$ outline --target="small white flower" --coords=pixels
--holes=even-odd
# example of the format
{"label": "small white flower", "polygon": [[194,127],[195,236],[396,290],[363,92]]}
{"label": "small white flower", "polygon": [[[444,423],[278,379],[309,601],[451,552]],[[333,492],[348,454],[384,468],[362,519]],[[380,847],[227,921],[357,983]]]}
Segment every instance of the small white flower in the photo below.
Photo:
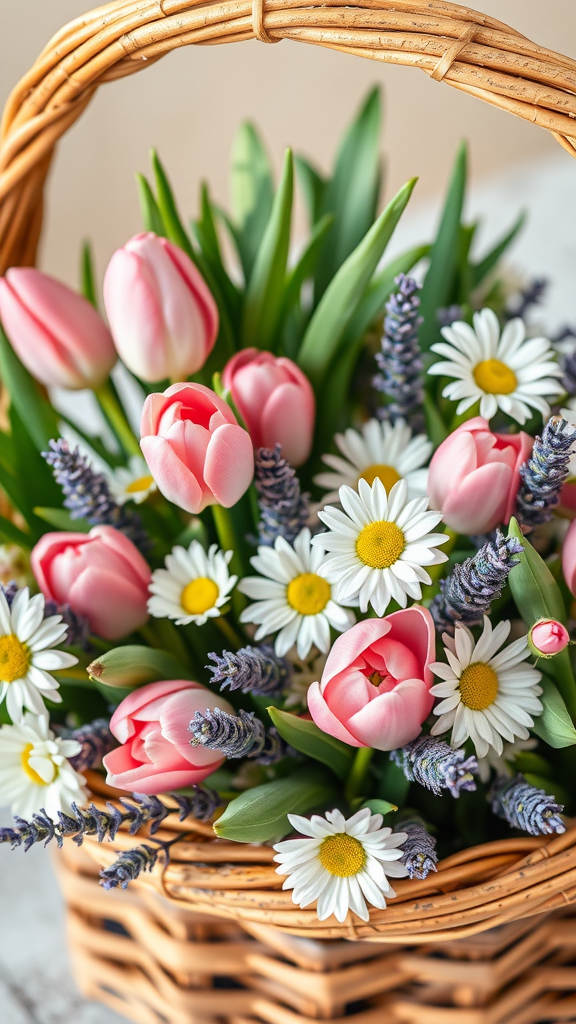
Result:
{"label": "small white flower", "polygon": [[12,721],[20,720],[25,707],[39,715],[45,712],[43,697],[60,704],[59,684],[49,672],[62,670],[77,664],[77,658],[70,654],[52,649],[52,645],[61,643],[65,639],[68,628],[60,615],[44,617],[45,599],[41,593],[30,598],[28,587],[16,592],[10,609],[4,594],[0,591],[0,703],[6,696],[6,707]]}
{"label": "small white flower", "polygon": [[499,409],[522,425],[532,416],[531,409],[537,409],[545,419],[550,415],[550,407],[546,398],[564,394],[564,388],[557,378],[562,376],[562,371],[556,360],[549,340],[541,336],[526,340],[526,328],[520,317],[509,321],[500,334],[499,322],[493,310],[486,308],[474,315],[474,329],[465,322],[458,321],[440,331],[449,344],[442,342],[432,345],[431,350],[448,360],[434,363],[428,370],[429,374],[455,378],[442,392],[443,396],[459,403],[456,410],[458,416],[480,400],[480,415],[490,420]]}
{"label": "small white flower", "polygon": [[60,811],[70,814],[72,802],[83,805],[88,797],[83,778],[73,768],[67,760],[80,752],[81,746],[77,741],[58,739],[50,729],[47,716],[26,713],[19,724],[5,725],[0,728],[0,792],[2,804],[11,806],[12,813],[28,819],[36,812],[45,809],[49,817],[54,819]]}
{"label": "small white flower", "polygon": [[308,527],[300,531],[292,546],[282,537],[277,538],[273,547],[261,546],[250,562],[261,575],[242,579],[237,589],[256,601],[241,613],[241,622],[259,624],[254,640],[258,641],[276,632],[275,653],[282,658],[296,643],[299,658],[306,658],[313,646],[325,654],[330,648],[330,626],[341,633],[354,624],[354,615],[334,601],[330,584],[320,574],[321,564],[325,556],[322,546],[311,547],[311,536]]}
{"label": "small white flower", "polygon": [[148,602],[148,610],[155,618],[169,618],[175,620],[177,625],[185,625],[192,622],[201,627],[209,618],[219,617],[222,608],[228,601],[238,577],[230,574],[228,566],[233,555],[233,551],[221,552],[214,543],[207,553],[197,540],[193,540],[187,550],[180,546],[175,546],[165,560],[166,568],[153,571],[149,589],[152,595]]}
{"label": "small white flower", "polygon": [[318,516],[330,530],[315,536],[311,543],[326,549],[328,553],[323,559],[318,571],[336,586],[336,600],[346,603],[358,602],[363,613],[370,603],[378,616],[383,616],[391,600],[395,600],[402,607],[406,607],[408,597],[418,601],[422,598],[421,584],[431,584],[431,578],[423,567],[443,563],[448,557],[435,546],[447,542],[447,534],[429,533],[442,519],[441,513],[428,510],[428,498],[424,497],[408,500],[408,486],[405,479],[395,484],[388,495],[380,479],[376,478],[371,486],[366,480],[360,479],[357,492],[346,485],[340,488],[340,501],[343,510],[328,505]]}
{"label": "small white flower", "polygon": [[292,901],[303,909],[317,900],[317,916],[322,921],[334,914],[338,921],[344,922],[350,909],[365,922],[369,920],[368,903],[379,909],[386,908],[386,897],[392,898],[396,895],[387,878],[406,878],[408,873],[403,864],[399,863],[402,856],[400,848],[407,838],[406,832],[393,833],[391,828],[381,828],[383,817],[364,808],[346,820],[340,811],[334,810],[326,813],[325,817],[315,815],[310,819],[292,814],[287,816],[293,828],[308,838],[287,840],[274,845],[275,859],[280,865],[276,873],[288,876],[283,883],[283,889],[293,889]]}
{"label": "small white flower", "polygon": [[130,500],[140,505],[151,493],[157,490],[157,486],[144,459],[136,455],[131,457],[127,467],[119,467],[115,469],[109,480],[110,490],[118,504],[123,504]]}
{"label": "small white flower", "polygon": [[338,501],[340,486],[345,485],[356,488],[360,479],[364,479],[371,485],[377,476],[382,482],[387,492],[401,479],[406,479],[410,499],[426,494],[428,470],[421,468],[429,459],[434,447],[425,435],[412,436],[411,428],[400,418],[393,424],[373,418],[361,427],[361,433],[351,428],[343,434],[336,434],[334,440],[343,457],[327,454],[322,457],[324,462],[336,472],[318,474],[313,481],[319,486],[329,488],[322,500],[323,504]]}
{"label": "small white flower", "polygon": [[480,759],[486,757],[492,747],[498,756],[503,754],[503,738],[512,744],[518,738],[524,740],[529,738],[529,728],[534,725],[533,716],[541,715],[543,707],[539,698],[541,673],[531,665],[522,663],[531,656],[526,636],[521,637],[499,652],[510,632],[511,624],[509,620],[501,621],[494,629],[485,615],[483,633],[476,644],[468,627],[456,622],[454,639],[444,633],[443,638],[448,664],[437,662],[430,665],[432,672],[443,680],[431,688],[431,694],[442,699],[434,709],[434,714],[440,717],[431,730],[432,735],[440,735],[452,729],[451,743],[454,748],[461,747],[470,736]]}
{"label": "small white flower", "polygon": [[490,748],[485,757],[478,759],[478,775],[483,783],[488,783],[493,770],[498,775],[511,777],[514,773],[511,767],[519,754],[525,751],[533,751],[538,745],[536,738],[532,738],[525,740],[518,740],[513,743],[504,743],[502,754],[498,756],[494,748]]}

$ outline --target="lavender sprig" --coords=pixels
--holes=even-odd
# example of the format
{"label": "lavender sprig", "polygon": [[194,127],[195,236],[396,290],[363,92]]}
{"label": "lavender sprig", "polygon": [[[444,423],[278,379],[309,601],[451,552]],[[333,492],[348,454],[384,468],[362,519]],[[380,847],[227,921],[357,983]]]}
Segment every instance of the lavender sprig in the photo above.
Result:
{"label": "lavender sprig", "polygon": [[507,320],[518,318],[524,319],[531,308],[541,303],[544,295],[549,285],[549,281],[544,278],[536,278],[520,291],[516,302],[508,305],[505,312],[505,316]]}
{"label": "lavender sprig", "polygon": [[454,304],[447,307],[441,307],[436,310],[436,317],[440,327],[446,327],[451,326],[454,322],[464,320],[464,311],[461,305]]}
{"label": "lavender sprig", "polygon": [[533,528],[550,520],[554,510],[559,503],[562,488],[569,474],[569,464],[576,439],[576,432],[573,426],[560,416],[552,416],[544,428],[541,438],[536,436],[531,457],[519,468],[522,481],[517,497],[517,511],[518,519],[525,533],[530,532]]}
{"label": "lavender sprig", "polygon": [[384,320],[384,331],[381,342],[381,350],[375,357],[380,373],[373,378],[373,386],[387,397],[388,403],[378,410],[379,416],[393,423],[400,418],[416,427],[417,410],[422,406],[424,398],[423,377],[423,365],[418,340],[418,330],[423,321],[419,313],[420,301],[418,294],[421,286],[412,278],[401,273],[395,280],[398,291],[393,294],[386,305],[386,314]]}
{"label": "lavender sprig", "polygon": [[163,844],[153,847],[143,844],[132,849],[122,852],[116,861],[108,868],[101,870],[100,875],[100,883],[106,891],[118,887],[126,889],[131,881],[136,880],[142,872],[151,872],[156,864],[160,850],[169,844]]}
{"label": "lavender sprig", "polygon": [[436,850],[436,839],[427,830],[421,819],[416,817],[399,820],[395,827],[396,831],[406,832],[408,837],[401,848],[402,852],[401,863],[405,865],[411,879],[425,880],[431,871],[437,872],[438,856]]}
{"label": "lavender sprig", "polygon": [[430,736],[421,736],[404,747],[391,752],[390,757],[403,772],[407,779],[418,783],[433,792],[436,796],[440,796],[443,789],[448,789],[454,798],[458,798],[461,791],[474,791],[476,787],[474,776],[478,770],[478,764],[475,755],[467,758],[463,749],[454,750],[448,743]]}
{"label": "lavender sprig", "polygon": [[142,527],[140,517],[130,509],[120,505],[113,499],[106,476],[94,470],[87,456],[82,455],[77,447],[72,450],[67,440],[63,438],[49,441],[50,451],[40,453],[51,467],[55,480],[61,487],[65,496],[64,505],[69,511],[72,519],[85,519],[90,525],[109,525],[124,533],[140,548],[145,550],[149,545],[149,541]]}
{"label": "lavender sprig", "polygon": [[196,712],[194,718],[190,723],[189,730],[192,734],[190,742],[193,746],[201,745],[211,750],[217,750],[230,759],[250,758],[264,765],[274,764],[287,753],[286,745],[273,726],[269,731],[253,712],[239,711],[238,715],[232,715],[218,708],[212,710],[208,709],[203,713]]}
{"label": "lavender sprig", "polygon": [[66,733],[66,739],[75,740],[81,744],[81,751],[69,759],[70,763],[75,770],[80,773],[100,765],[105,755],[117,746],[117,742],[110,731],[109,722],[105,719],[98,719]]}
{"label": "lavender sprig", "polygon": [[511,826],[535,836],[565,832],[566,828],[560,816],[563,806],[556,803],[555,799],[543,790],[529,784],[522,774],[518,773],[513,779],[500,775],[495,780],[489,795],[493,812],[498,816],[506,820]]}
{"label": "lavender sprig", "polygon": [[222,802],[218,794],[207,787],[194,786],[194,793],[190,796],[177,793],[169,794],[176,804],[176,809],[165,805],[158,797],[134,793],[131,798],[120,798],[121,809],[110,803],[106,804],[107,810],[99,809],[93,804],[83,809],[72,803],[72,814],[59,813],[57,822],[53,821],[43,809],[28,821],[18,816],[14,818],[14,827],[0,828],[0,844],[10,843],[13,848],[24,846],[25,851],[38,842],[43,842],[45,846],[54,839],[61,848],[64,838],[71,838],[80,847],[86,835],[95,835],[100,843],[106,839],[113,841],[121,825],[129,825],[129,835],[135,835],[145,825],[149,826],[150,835],[155,835],[167,816],[177,812],[181,822],[190,817],[200,821],[209,820]]}
{"label": "lavender sprig", "polygon": [[273,546],[277,537],[281,536],[291,544],[309,519],[309,495],[301,493],[299,481],[294,470],[281,453],[281,447],[278,443],[274,449],[260,448],[255,451],[255,486],[258,493],[258,502],[260,514],[259,534],[258,543],[265,546]]}
{"label": "lavender sprig", "polygon": [[460,621],[467,625],[472,625],[482,621],[483,615],[488,614],[493,601],[500,597],[511,570],[519,561],[512,556],[520,553],[524,548],[515,538],[506,538],[498,528],[495,540],[484,543],[477,553],[460,564],[456,564],[446,579],[440,581],[441,593],[437,595],[431,603],[430,610],[438,632],[453,632],[455,622]]}
{"label": "lavender sprig", "polygon": [[5,584],[0,583],[0,589],[6,599],[9,607],[11,608],[14,599],[19,588],[17,582],[13,580]]}
{"label": "lavender sprig", "polygon": [[231,691],[239,690],[243,693],[251,693],[255,695],[278,695],[289,685],[292,673],[291,664],[286,659],[277,657],[272,646],[262,645],[258,647],[248,646],[239,649],[235,652],[223,651],[221,655],[211,652],[208,656],[215,664],[206,666],[212,674],[211,683],[220,685],[221,691],[228,687]]}

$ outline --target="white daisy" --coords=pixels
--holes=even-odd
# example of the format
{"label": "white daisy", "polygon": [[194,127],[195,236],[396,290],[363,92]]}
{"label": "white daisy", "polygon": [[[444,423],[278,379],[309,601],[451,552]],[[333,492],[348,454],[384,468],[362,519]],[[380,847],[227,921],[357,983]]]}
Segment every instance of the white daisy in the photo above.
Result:
{"label": "white daisy", "polygon": [[36,812],[45,809],[49,817],[56,818],[59,811],[71,813],[73,802],[81,805],[87,802],[88,794],[84,784],[84,778],[73,769],[68,760],[81,751],[81,745],[75,740],[65,740],[56,737],[49,727],[48,717],[43,714],[38,716],[26,713],[20,723],[0,727],[0,792],[2,805],[11,805],[12,813],[28,819]]}
{"label": "white daisy", "polygon": [[321,921],[334,914],[338,921],[344,922],[350,909],[365,922],[369,920],[368,903],[379,909],[386,908],[386,897],[392,898],[396,895],[386,876],[397,878],[406,877],[408,873],[404,865],[399,862],[402,856],[401,847],[407,837],[406,832],[392,833],[391,827],[381,828],[383,817],[364,808],[346,820],[339,810],[328,811],[324,817],[315,814],[311,819],[289,813],[288,818],[293,828],[307,838],[286,840],[275,845],[278,874],[287,875],[282,888],[293,890],[292,900],[303,909],[317,900],[316,914]]}
{"label": "white daisy", "polygon": [[44,617],[45,599],[41,593],[30,598],[28,587],[16,592],[11,607],[0,590],[0,703],[6,696],[6,705],[9,716],[14,721],[20,721],[24,707],[38,714],[46,712],[42,697],[60,704],[59,684],[49,672],[62,670],[77,664],[78,659],[71,654],[52,649],[52,645],[59,644],[65,639],[68,628],[60,615]]}
{"label": "white daisy", "polygon": [[109,479],[110,489],[117,503],[123,504],[130,500],[140,505],[151,493],[157,490],[157,486],[145,460],[139,456],[135,455],[130,458],[128,467],[117,467]]}
{"label": "white daisy", "polygon": [[434,714],[439,716],[430,733],[440,735],[452,728],[451,745],[460,748],[470,736],[480,758],[486,757],[491,747],[501,756],[503,752],[503,738],[512,744],[516,738],[524,740],[529,738],[529,728],[534,725],[533,716],[541,715],[543,707],[539,698],[541,673],[531,665],[522,663],[531,656],[526,636],[521,637],[499,652],[510,632],[511,624],[509,620],[501,621],[494,629],[485,615],[483,633],[476,644],[468,627],[456,622],[454,639],[444,633],[443,638],[448,664],[437,662],[430,665],[431,671],[443,680],[431,688],[431,694],[442,699],[434,709]]}
{"label": "white daisy", "polygon": [[343,434],[336,434],[334,440],[343,457],[327,454],[322,457],[324,462],[336,472],[320,473],[314,479],[316,485],[330,489],[323,497],[323,504],[338,501],[339,489],[343,484],[356,489],[360,478],[371,484],[378,476],[387,492],[401,479],[406,479],[410,498],[426,494],[428,472],[421,468],[429,459],[434,447],[425,435],[412,436],[411,428],[400,418],[394,425],[371,418],[361,429],[361,433],[351,428]]}
{"label": "white daisy", "polygon": [[222,607],[228,602],[231,592],[237,582],[238,576],[230,575],[228,566],[233,555],[233,551],[221,552],[214,543],[206,553],[198,540],[193,540],[187,550],[180,546],[175,546],[165,560],[166,568],[153,571],[149,589],[152,595],[148,602],[148,610],[153,617],[174,619],[177,625],[184,625],[193,622],[200,627],[209,619],[220,616]]}
{"label": "white daisy", "polygon": [[428,370],[429,374],[455,378],[442,392],[443,396],[459,403],[456,410],[458,416],[480,400],[480,415],[490,420],[500,410],[522,424],[533,415],[530,409],[537,409],[545,419],[550,415],[550,407],[546,398],[564,394],[564,388],[557,378],[562,376],[562,371],[556,360],[549,340],[541,336],[526,340],[526,327],[520,318],[511,319],[504,327],[501,334],[499,322],[493,310],[486,308],[474,315],[474,329],[465,322],[457,321],[440,331],[449,344],[442,342],[432,345],[431,350],[449,360],[434,363]]}
{"label": "white daisy", "polygon": [[259,624],[254,640],[258,641],[276,632],[275,653],[282,658],[296,643],[299,658],[306,658],[313,646],[325,654],[330,648],[330,625],[338,632],[343,632],[355,623],[353,612],[343,608],[333,599],[331,586],[319,573],[325,554],[322,546],[311,547],[311,534],[307,527],[300,531],[292,546],[282,537],[277,538],[273,547],[261,546],[250,562],[260,575],[242,579],[237,589],[256,601],[241,613],[241,622]]}
{"label": "white daisy", "polygon": [[342,510],[329,505],[318,516],[330,530],[314,537],[311,543],[327,550],[318,571],[336,586],[336,599],[347,604],[357,600],[363,613],[370,603],[377,615],[383,616],[391,600],[396,600],[401,607],[406,607],[408,597],[418,601],[422,598],[421,584],[431,584],[431,578],[423,567],[443,563],[448,557],[435,546],[447,542],[447,534],[429,533],[442,520],[441,512],[428,511],[428,498],[424,497],[408,500],[408,485],[405,479],[396,483],[388,495],[380,479],[376,478],[371,486],[366,480],[360,479],[357,492],[348,486],[341,487],[339,494]]}

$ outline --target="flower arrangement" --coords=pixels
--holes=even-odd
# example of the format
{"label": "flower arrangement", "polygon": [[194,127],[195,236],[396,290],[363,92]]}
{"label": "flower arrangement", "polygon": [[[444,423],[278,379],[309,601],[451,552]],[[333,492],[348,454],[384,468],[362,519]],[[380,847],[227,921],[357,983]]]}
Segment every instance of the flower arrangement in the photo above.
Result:
{"label": "flower arrangement", "polygon": [[[471,256],[475,227],[463,222],[467,151],[458,153],[437,237],[387,263],[384,254],[416,182],[408,182],[379,215],[379,98],[373,92],[345,136],[330,178],[288,151],[277,188],[264,147],[253,126],[242,126],[232,155],[232,214],[221,212],[203,186],[199,218],[185,228],[162,164],[153,154],[154,183],[138,178],[145,231],[114,253],[105,274],[100,313],[90,250],[83,251],[81,295],[35,269],[13,267],[0,282],[0,372],[10,398],[0,446],[0,486],[9,505],[0,520],[2,582],[0,592],[0,803],[11,806],[15,824],[0,830],[0,841],[16,847],[95,835],[102,843],[123,828],[146,839],[101,872],[104,887],[124,886],[169,856],[170,843],[154,837],[167,815],[212,822],[216,838],[275,845],[278,874],[298,905],[343,922],[350,911],[364,920],[394,896],[394,878],[425,878],[443,854],[519,830],[535,836],[564,831],[575,802],[568,783],[576,764],[576,688],[570,650],[576,590],[576,539],[571,479],[576,476],[574,354],[530,329],[527,308],[541,296],[541,284],[515,299],[507,295],[498,262],[522,225],[520,221],[479,260]],[[102,414],[102,432],[88,434],[53,388],[87,389]],[[295,173],[308,206],[310,234],[296,259],[289,254]],[[89,771],[104,771],[109,784],[128,795],[106,809],[90,803]],[[223,257],[222,232],[235,250],[234,268]]]}

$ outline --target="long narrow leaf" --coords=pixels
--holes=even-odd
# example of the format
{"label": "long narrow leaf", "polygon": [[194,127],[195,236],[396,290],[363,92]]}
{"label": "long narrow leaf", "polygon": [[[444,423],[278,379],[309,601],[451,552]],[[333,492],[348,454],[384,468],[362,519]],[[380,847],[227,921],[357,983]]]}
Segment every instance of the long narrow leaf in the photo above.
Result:
{"label": "long narrow leaf", "polygon": [[89,241],[83,244],[81,255],[81,291],[85,298],[98,310],[98,304],[96,291],[94,265],[92,249]]}
{"label": "long narrow leaf", "polygon": [[28,534],[21,530],[14,524],[4,516],[0,516],[0,538],[3,543],[14,544],[25,549],[30,549],[32,545],[32,540]]}
{"label": "long narrow leaf", "polygon": [[173,242],[179,246],[193,259],[194,255],[191,242],[178,212],[172,189],[165,171],[156,152],[153,149],[151,157],[152,165],[155,177],[157,196],[157,204],[165,226],[167,237]]}
{"label": "long narrow leaf", "polygon": [[304,281],[311,277],[324,239],[334,219],[331,215],[326,215],[314,227],[308,241],[297,262],[288,275],[285,286],[280,317],[280,322],[284,320],[298,300]]}
{"label": "long narrow leaf", "polygon": [[471,268],[472,278],[472,285],[475,289],[496,265],[501,257],[511,244],[524,225],[526,218],[526,214],[523,210],[515,223],[510,230],[477,264],[473,264]]}
{"label": "long narrow leaf", "polygon": [[298,183],[300,187],[308,213],[310,228],[314,227],[322,217],[322,211],[327,181],[311,163],[301,156],[295,156],[295,165]]}
{"label": "long narrow leaf", "polygon": [[11,397],[11,401],[17,410],[37,450],[42,450],[47,447],[50,439],[58,436],[58,426],[56,414],[42,393],[39,386],[20,362],[0,326],[0,375]]}
{"label": "long narrow leaf", "polygon": [[156,235],[166,237],[167,234],[162,216],[151,188],[146,178],[141,174],[137,174],[136,179],[141,213],[143,224],[145,231],[155,233]]}
{"label": "long narrow leaf", "polygon": [[321,385],[330,364],[339,347],[342,338],[359,305],[365,289],[372,277],[413,190],[417,179],[411,179],[395,196],[366,235],[335,276],[314,313],[303,340],[298,360],[301,367],[317,388]]}
{"label": "long narrow leaf", "polygon": [[250,280],[256,257],[271,214],[274,197],[274,185],[271,165],[263,143],[255,127],[251,123],[247,122],[240,126],[233,145],[230,183],[234,225],[232,231],[243,267],[246,283]]}

